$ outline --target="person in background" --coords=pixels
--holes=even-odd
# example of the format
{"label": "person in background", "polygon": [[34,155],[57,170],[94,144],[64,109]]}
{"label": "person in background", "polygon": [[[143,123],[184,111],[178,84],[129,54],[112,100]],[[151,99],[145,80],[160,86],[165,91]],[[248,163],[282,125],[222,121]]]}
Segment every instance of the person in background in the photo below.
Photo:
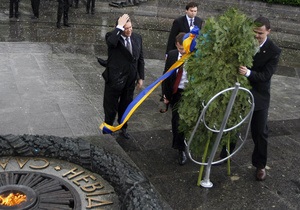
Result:
{"label": "person in background", "polygon": [[[188,81],[187,78],[187,74],[184,68],[184,64],[178,68],[176,73],[174,73],[169,77],[165,80],[164,80],[162,85],[164,104],[170,104],[172,108],[172,120],[171,118],[172,127],[173,141],[172,148],[179,150],[179,158],[178,160],[180,165],[184,165],[186,163],[187,159],[185,152],[185,145],[184,140],[185,138],[183,133],[179,131],[178,126],[179,128],[179,121],[178,104],[180,101],[185,85]],[[176,45],[177,49],[172,50],[168,52],[168,54],[165,65],[164,73],[178,60],[186,53],[183,47],[183,38],[186,33],[182,32],[176,36]]]}
{"label": "person in background", "polygon": [[194,2],[191,2],[187,4],[185,9],[186,9],[185,13],[187,13],[183,16],[179,17],[173,21],[173,22],[167,43],[166,54],[167,55],[170,50],[176,49],[175,42],[176,36],[181,32],[183,32],[188,33],[194,26],[198,26],[200,30],[203,23],[203,20],[200,18],[196,16],[198,11],[198,4]]}
{"label": "person in background", "polygon": [[40,0],[31,0],[31,4],[33,13],[33,17],[32,15],[31,19],[38,19],[39,17],[39,10]]}
{"label": "person in background", "polygon": [[69,0],[57,0],[58,2],[57,20],[56,26],[58,27],[56,28],[61,28],[61,19],[63,15],[63,25],[67,27],[71,27],[70,26],[68,23],[68,18],[69,6],[70,6],[69,4]]}
{"label": "person in background", "polygon": [[89,14],[90,12],[91,9],[91,14],[94,14],[95,12],[95,0],[87,0],[86,7],[86,14]]}
{"label": "person in background", "polygon": [[11,18],[15,17],[17,19],[19,18],[19,14],[18,10],[19,6],[19,0],[10,0],[9,16],[9,18]]}
{"label": "person in background", "polygon": [[[183,16],[179,17],[173,21],[173,23],[169,35],[167,43],[166,54],[166,58],[167,56],[169,51],[177,48],[175,44],[176,40],[176,36],[181,32],[185,32],[186,33],[190,32],[193,28],[194,26],[198,26],[199,30],[201,29],[203,23],[202,19],[196,16],[198,11],[198,4],[194,2],[191,2],[186,5],[185,9],[186,9],[185,13],[187,13]],[[163,101],[163,93],[161,96],[160,101]],[[164,114],[164,111],[160,112]]]}
{"label": "person in background", "polygon": [[268,36],[271,30],[270,21],[266,17],[260,16],[254,21],[255,25],[254,31],[256,35],[255,36],[259,43],[260,47],[259,51],[256,54],[253,59],[253,67],[250,69],[245,66],[239,66],[239,73],[247,77],[251,86],[251,93],[253,94],[254,98],[255,107],[251,122],[251,128],[252,138],[254,142],[254,149],[252,155],[252,163],[255,168],[256,166],[256,178],[258,181],[262,181],[266,179],[266,172],[265,168],[267,163],[268,130],[267,122],[268,114],[268,110],[270,102],[270,91],[271,79],[277,68],[281,51],[271,40]]}
{"label": "person in background", "polygon": [[[113,126],[117,113],[118,115],[117,123],[121,124],[121,120],[124,113],[129,104],[133,101],[133,95],[136,86],[139,90],[142,87],[144,78],[144,61],[142,43],[142,38],[140,35],[133,32],[132,24],[128,14],[123,14],[117,21],[116,28],[112,31],[106,34],[105,38],[108,48],[108,57],[105,70],[102,75],[105,81],[104,98],[103,103],[105,118],[105,123]],[[126,122],[122,128],[120,134],[126,139],[130,139],[130,136],[127,131],[128,124]]]}

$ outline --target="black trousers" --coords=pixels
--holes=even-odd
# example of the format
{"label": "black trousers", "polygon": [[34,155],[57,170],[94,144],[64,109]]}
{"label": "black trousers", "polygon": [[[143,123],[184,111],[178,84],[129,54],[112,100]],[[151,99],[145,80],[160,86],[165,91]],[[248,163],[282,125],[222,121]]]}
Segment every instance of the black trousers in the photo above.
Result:
{"label": "black trousers", "polygon": [[88,12],[90,11],[90,7],[91,8],[91,12],[93,12],[95,8],[95,0],[87,0],[86,9],[87,13]]}
{"label": "black trousers", "polygon": [[10,3],[9,16],[11,18],[15,16],[15,18],[18,18],[19,16],[18,10],[19,6],[19,0],[10,0]]}
{"label": "black trousers", "polygon": [[171,119],[173,138],[173,142],[172,147],[181,151],[183,151],[185,150],[185,146],[184,142],[185,138],[184,133],[179,131],[179,120],[178,105],[180,104],[178,104],[181,98],[182,89],[178,89],[177,93],[173,94],[171,103],[172,111],[172,119]]}
{"label": "black trousers", "polygon": [[[254,111],[251,122],[251,131],[252,137],[254,144],[254,149],[252,155],[252,165],[257,168],[261,169],[266,167],[267,161],[267,157],[268,135],[268,128],[267,123],[268,113],[268,109],[264,109],[262,110]],[[226,146],[223,146],[220,156],[221,159],[227,157]],[[230,151],[233,151],[235,147],[235,143],[230,143]]]}
{"label": "black trousers", "polygon": [[63,14],[63,22],[64,24],[68,24],[68,18],[69,4],[69,0],[60,0],[58,3],[57,19],[57,23],[60,24],[62,16]]}
{"label": "black trousers", "polygon": [[268,109],[264,109],[262,110],[254,111],[252,118],[251,125],[251,131],[252,137],[254,144],[254,149],[252,155],[252,163],[255,167],[260,169],[265,168],[267,161],[267,156],[268,136],[268,128],[267,123],[268,113]]}
{"label": "black trousers", "polygon": [[[110,124],[108,125],[113,125],[116,117],[117,112],[118,114],[118,122],[120,125],[122,117],[127,107],[133,100],[134,91],[135,87],[134,83],[128,87],[126,87],[121,90],[117,90],[111,87],[107,84],[105,84],[104,97],[103,104],[105,116],[105,123]],[[127,128],[127,123],[125,123],[123,127],[123,128]]]}
{"label": "black trousers", "polygon": [[39,10],[40,0],[31,0],[31,4],[33,13],[35,17],[39,18]]}

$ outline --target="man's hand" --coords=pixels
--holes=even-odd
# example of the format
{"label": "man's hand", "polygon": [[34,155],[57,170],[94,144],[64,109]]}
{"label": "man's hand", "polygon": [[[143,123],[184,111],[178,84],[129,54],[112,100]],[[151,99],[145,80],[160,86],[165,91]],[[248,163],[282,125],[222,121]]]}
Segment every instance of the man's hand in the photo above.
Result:
{"label": "man's hand", "polygon": [[140,79],[138,80],[136,85],[137,89],[141,89],[143,85],[143,81],[144,80]]}
{"label": "man's hand", "polygon": [[119,26],[123,26],[127,23],[129,19],[129,15],[127,14],[123,14],[118,20],[118,24]]}
{"label": "man's hand", "polygon": [[246,74],[248,70],[246,66],[240,66],[239,69],[239,74],[243,75],[247,75]]}
{"label": "man's hand", "polygon": [[169,101],[165,96],[164,94],[163,99],[164,104],[169,104]]}

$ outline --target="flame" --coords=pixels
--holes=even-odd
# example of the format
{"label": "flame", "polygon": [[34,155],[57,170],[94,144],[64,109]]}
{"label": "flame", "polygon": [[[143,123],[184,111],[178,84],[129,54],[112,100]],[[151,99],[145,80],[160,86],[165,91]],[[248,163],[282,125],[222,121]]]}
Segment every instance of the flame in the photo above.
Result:
{"label": "flame", "polygon": [[19,204],[25,201],[26,201],[26,195],[21,193],[11,193],[5,196],[6,195],[0,195],[0,204],[6,206],[14,206]]}

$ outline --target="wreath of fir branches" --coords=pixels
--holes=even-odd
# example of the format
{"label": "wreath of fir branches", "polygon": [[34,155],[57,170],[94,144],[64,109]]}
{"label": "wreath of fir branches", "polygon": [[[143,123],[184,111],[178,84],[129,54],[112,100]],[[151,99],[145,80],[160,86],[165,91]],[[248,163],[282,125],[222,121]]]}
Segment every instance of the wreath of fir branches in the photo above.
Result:
{"label": "wreath of fir branches", "polygon": [[[215,18],[213,17],[208,19],[202,28],[201,33],[197,39],[197,49],[185,64],[188,76],[188,82],[183,93],[182,99],[179,104],[178,109],[180,117],[180,125],[179,129],[185,133],[186,139],[189,139],[192,132],[204,106],[214,95],[221,91],[230,87],[234,87],[236,82],[240,83],[241,87],[249,89],[250,86],[246,77],[238,74],[238,68],[242,65],[252,67],[253,58],[258,48],[258,43],[253,32],[254,22],[244,14],[232,7],[222,15]],[[211,104],[206,113],[207,124],[212,128],[220,128],[231,93],[226,93]],[[195,154],[200,156],[203,154],[206,143],[210,140],[209,149],[212,146],[216,135],[207,130],[202,123],[197,130],[190,147],[191,151]],[[239,122],[241,116],[245,116],[249,111],[250,107],[247,102],[250,96],[240,90],[233,108],[226,127],[231,127]],[[222,137],[222,144],[228,141],[233,142],[237,140],[236,136],[239,130],[234,130],[233,132],[227,133]]]}

